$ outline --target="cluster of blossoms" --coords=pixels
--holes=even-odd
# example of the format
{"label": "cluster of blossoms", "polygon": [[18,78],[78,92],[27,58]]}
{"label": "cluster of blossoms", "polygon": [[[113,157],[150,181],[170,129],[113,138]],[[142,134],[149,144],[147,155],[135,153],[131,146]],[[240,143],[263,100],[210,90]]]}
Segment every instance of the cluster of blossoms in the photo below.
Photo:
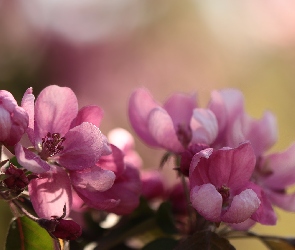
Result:
{"label": "cluster of blossoms", "polygon": [[[143,170],[141,158],[134,149],[134,142],[130,133],[122,129],[114,129],[106,137],[99,129],[103,116],[103,110],[97,106],[85,106],[79,110],[76,96],[70,88],[51,85],[42,90],[36,100],[31,87],[25,92],[20,107],[8,91],[0,90],[0,142],[14,154],[19,166],[17,167],[7,160],[1,162],[0,197],[14,203],[17,207],[47,230],[52,237],[74,240],[82,234],[81,227],[73,221],[65,218],[70,216],[71,211],[81,211],[86,208],[90,208],[123,216],[131,213],[138,207],[141,195],[150,202],[157,199],[170,201],[175,215],[187,217],[193,207],[194,212],[213,224],[218,225],[222,222],[237,230],[247,230],[257,222],[266,225],[275,225],[277,218],[272,206],[275,205],[289,211],[295,211],[295,194],[288,194],[286,189],[295,182],[295,145],[290,146],[286,151],[269,154],[265,153],[277,141],[277,131],[275,118],[269,111],[259,120],[252,119],[245,111],[243,96],[238,90],[228,89],[213,92],[207,108],[198,107],[195,95],[174,94],[162,105],[156,102],[146,88],[137,89],[130,97],[128,111],[131,125],[140,138],[150,146],[164,149],[176,158],[175,169],[182,178],[183,182],[176,182],[173,188],[166,188],[163,176],[156,170]],[[17,200],[23,192],[27,192],[37,217],[28,213]],[[185,231],[190,233],[194,228]]]}
{"label": "cluster of blossoms", "polygon": [[145,143],[153,147],[162,148],[173,153],[180,163],[176,166],[181,174],[187,177],[191,204],[199,214],[208,220],[216,223],[225,222],[237,229],[248,229],[257,222],[267,225],[275,225],[277,218],[272,206],[274,205],[289,211],[295,211],[295,193],[290,194],[285,191],[289,186],[295,183],[295,146],[291,145],[286,151],[269,154],[265,153],[277,140],[276,118],[269,112],[265,112],[262,118],[258,120],[251,118],[245,111],[243,95],[240,91],[233,89],[226,89],[219,91],[213,91],[207,108],[198,107],[195,95],[174,94],[162,105],[156,102],[148,91],[142,88],[135,91],[130,98],[129,107],[129,115],[131,123],[135,131]]}

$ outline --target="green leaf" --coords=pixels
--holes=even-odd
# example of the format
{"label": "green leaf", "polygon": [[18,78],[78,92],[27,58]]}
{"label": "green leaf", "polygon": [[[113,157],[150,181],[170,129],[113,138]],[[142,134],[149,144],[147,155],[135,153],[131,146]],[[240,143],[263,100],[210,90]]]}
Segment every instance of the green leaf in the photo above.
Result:
{"label": "green leaf", "polygon": [[156,220],[158,225],[164,233],[169,234],[174,234],[178,232],[174,223],[173,217],[171,204],[167,202],[163,202],[158,209],[156,213]]}
{"label": "green leaf", "polygon": [[45,229],[41,228],[37,223],[31,220],[28,217],[24,216],[22,217],[14,218],[11,223],[8,234],[6,240],[5,249],[8,250],[16,249],[21,250],[51,250],[55,249],[55,244],[53,239],[48,233]]}
{"label": "green leaf", "polygon": [[180,243],[174,250],[189,250],[193,249],[212,250],[235,250],[235,248],[231,245],[227,239],[219,237],[216,233],[209,231],[201,231],[194,233],[192,236],[181,242]]}
{"label": "green leaf", "polygon": [[18,162],[15,156],[14,157],[10,159],[10,161],[15,167],[19,168],[23,168]]}
{"label": "green leaf", "polygon": [[144,250],[172,250],[177,246],[178,242],[177,240],[170,238],[159,238],[149,243],[141,249]]}

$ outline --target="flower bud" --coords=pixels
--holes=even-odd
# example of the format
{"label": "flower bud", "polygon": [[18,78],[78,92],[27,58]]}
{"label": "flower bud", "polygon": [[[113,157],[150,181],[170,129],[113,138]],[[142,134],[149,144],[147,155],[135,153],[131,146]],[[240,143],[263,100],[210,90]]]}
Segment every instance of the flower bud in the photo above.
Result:
{"label": "flower bud", "polygon": [[57,221],[59,222],[56,226],[55,231],[51,233],[57,238],[58,238],[66,240],[74,240],[80,237],[82,233],[82,230],[79,224],[78,224],[72,220],[68,220],[60,219]]}
{"label": "flower bud", "polygon": [[9,176],[3,181],[5,184],[7,188],[17,191],[22,191],[28,185],[30,180],[29,179],[25,174],[24,170],[16,168],[13,164],[9,164],[11,165],[5,170],[5,175]]}
{"label": "flower bud", "polygon": [[74,240],[80,237],[82,233],[82,230],[79,224],[72,220],[66,220],[60,217],[58,218],[54,218],[49,220],[43,218],[38,220],[38,224],[49,232],[52,237],[67,240]]}

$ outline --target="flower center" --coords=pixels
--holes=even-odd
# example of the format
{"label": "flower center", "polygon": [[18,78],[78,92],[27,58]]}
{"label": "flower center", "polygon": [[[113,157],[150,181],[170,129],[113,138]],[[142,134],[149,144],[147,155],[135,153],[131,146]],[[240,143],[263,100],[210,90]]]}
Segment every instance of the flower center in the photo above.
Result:
{"label": "flower center", "polygon": [[61,137],[59,133],[52,133],[52,135],[49,131],[46,136],[43,138],[42,139],[42,149],[39,155],[43,160],[47,160],[48,157],[51,157],[61,152],[64,148],[61,144],[65,141],[65,137]]}
{"label": "flower center", "polygon": [[223,201],[223,207],[226,207],[228,205],[228,201],[230,196],[230,188],[224,185],[221,186],[223,187],[218,188],[217,191],[221,194]]}

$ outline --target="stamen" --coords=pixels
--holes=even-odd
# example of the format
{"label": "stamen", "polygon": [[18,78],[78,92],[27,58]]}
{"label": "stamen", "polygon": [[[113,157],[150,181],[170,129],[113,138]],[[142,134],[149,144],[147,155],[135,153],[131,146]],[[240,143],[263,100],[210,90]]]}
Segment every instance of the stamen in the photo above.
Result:
{"label": "stamen", "polygon": [[65,137],[60,137],[60,134],[58,133],[52,133],[52,135],[49,131],[46,136],[43,138],[42,139],[42,149],[39,155],[43,160],[47,160],[48,157],[51,157],[61,152],[64,148],[61,144],[65,141]]}
{"label": "stamen", "polygon": [[221,186],[223,187],[218,188],[217,191],[221,194],[223,201],[223,206],[226,206],[228,204],[228,200],[230,196],[230,188],[224,185]]}

